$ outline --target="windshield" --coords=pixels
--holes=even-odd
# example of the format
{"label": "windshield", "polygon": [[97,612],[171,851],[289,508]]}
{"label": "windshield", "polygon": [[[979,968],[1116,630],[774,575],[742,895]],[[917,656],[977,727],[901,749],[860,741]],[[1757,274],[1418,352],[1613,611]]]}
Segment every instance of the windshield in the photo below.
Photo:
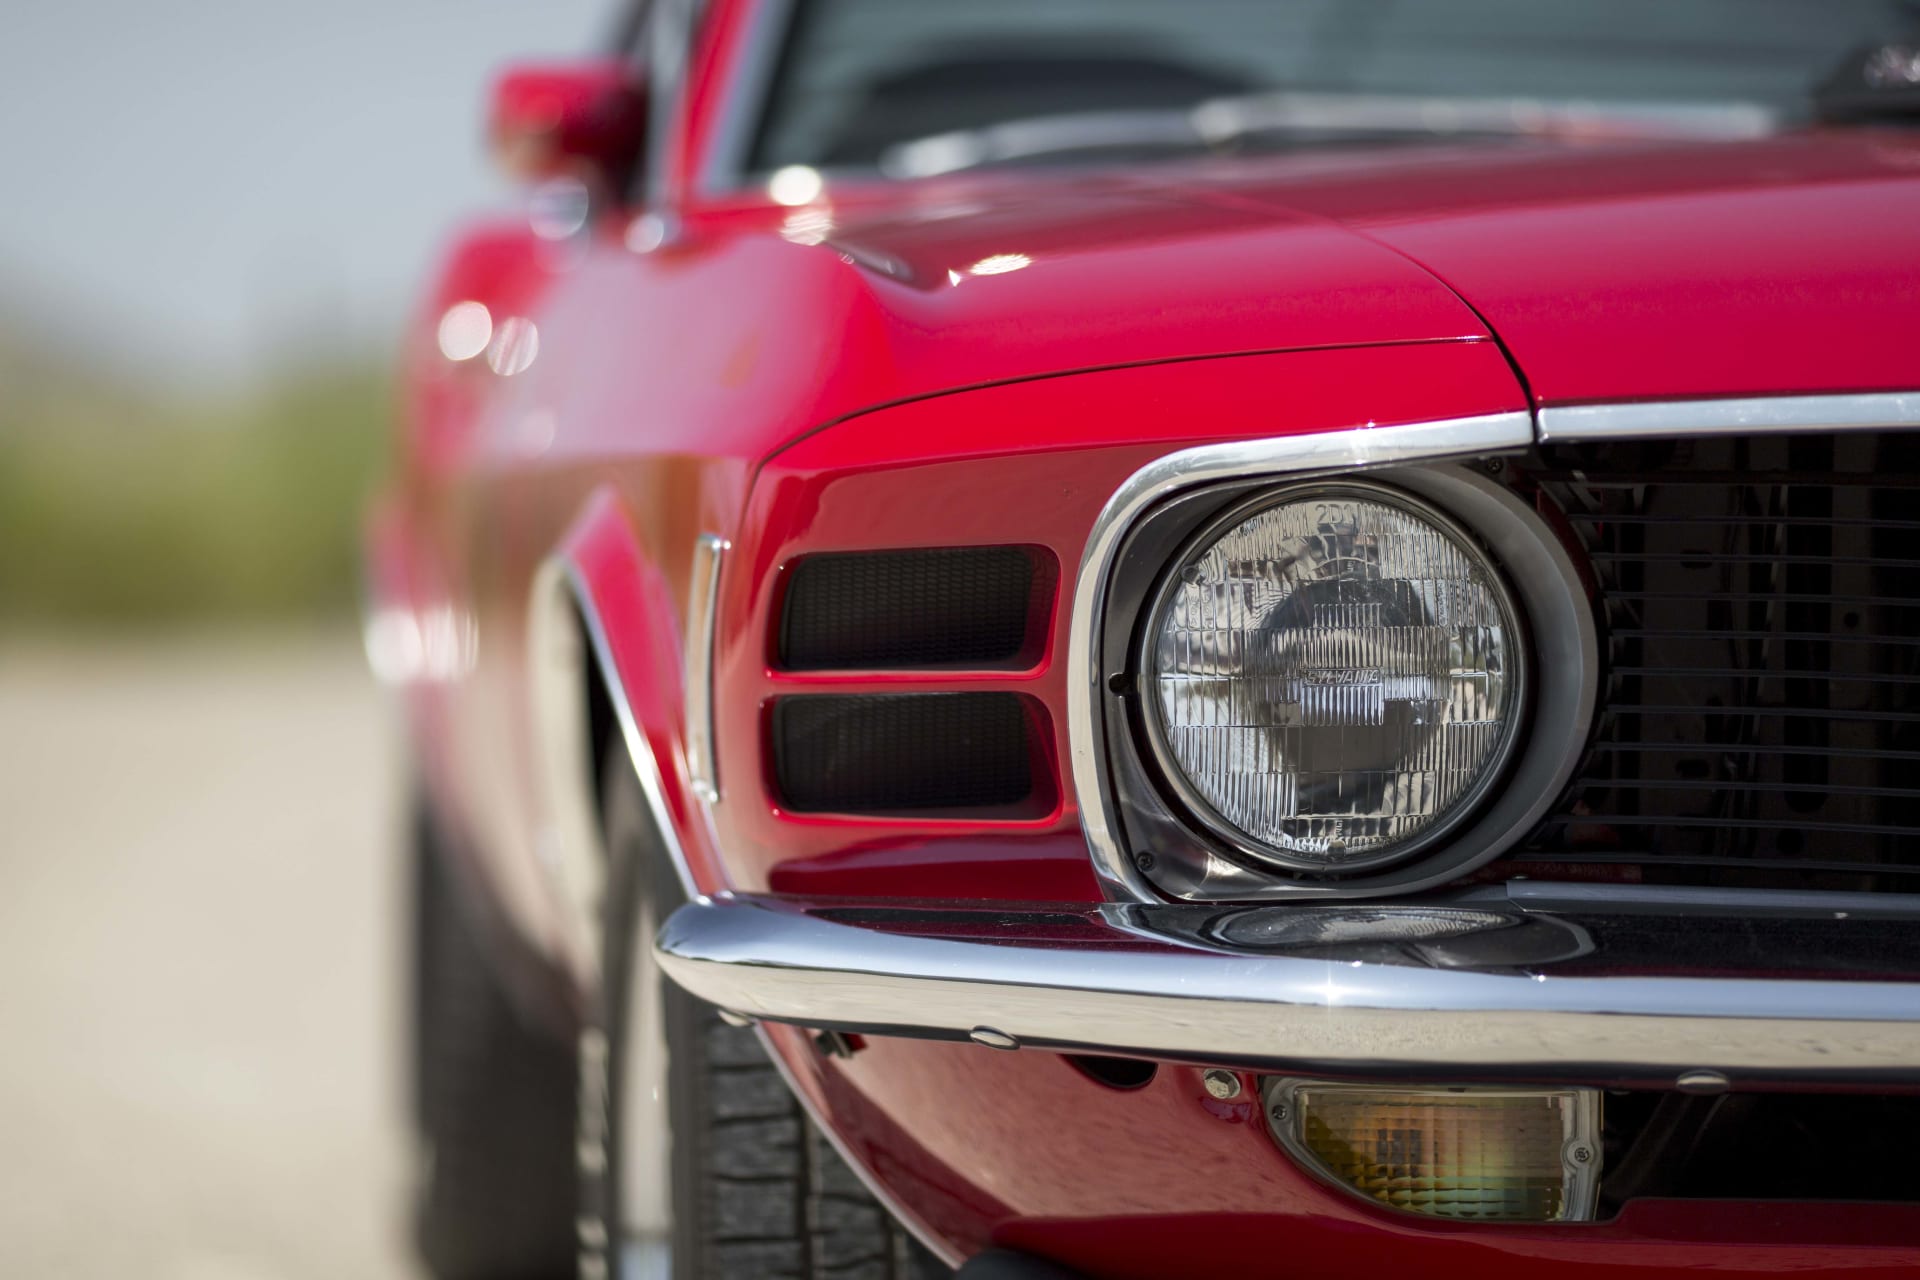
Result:
{"label": "windshield", "polygon": [[[1030,0],[799,0],[750,160],[762,172],[792,165],[913,173],[1079,150],[1182,149],[1218,140],[1218,128],[1191,134],[1169,120],[1203,103],[1263,103],[1274,109],[1225,116],[1237,141],[1286,145],[1369,136],[1531,131],[1513,122],[1603,117],[1741,134],[1806,117],[1813,91],[1861,48],[1912,32],[1916,5],[1900,0]],[[926,166],[910,144],[972,133],[976,140]],[[996,125],[1071,119],[1079,128],[1007,139]],[[1462,112],[1394,111],[1395,102],[1462,103]],[[1528,111],[1499,111],[1502,103],[1525,103]]]}

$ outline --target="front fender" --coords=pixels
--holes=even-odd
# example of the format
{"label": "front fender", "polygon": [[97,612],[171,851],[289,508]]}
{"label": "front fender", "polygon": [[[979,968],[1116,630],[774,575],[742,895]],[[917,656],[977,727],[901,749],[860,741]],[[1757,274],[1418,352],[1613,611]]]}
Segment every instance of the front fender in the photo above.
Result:
{"label": "front fender", "polygon": [[597,490],[535,576],[529,613],[528,662],[536,745],[535,848],[558,911],[550,934],[559,958],[582,981],[591,981],[603,875],[596,782],[600,761],[590,758],[589,681],[599,680],[611,717],[612,743],[633,766],[652,813],[664,855],[671,860],[690,896],[697,899],[726,887],[705,810],[694,791],[687,756],[682,691],[686,663],[675,595],[665,573],[644,554],[625,506],[611,489]]}

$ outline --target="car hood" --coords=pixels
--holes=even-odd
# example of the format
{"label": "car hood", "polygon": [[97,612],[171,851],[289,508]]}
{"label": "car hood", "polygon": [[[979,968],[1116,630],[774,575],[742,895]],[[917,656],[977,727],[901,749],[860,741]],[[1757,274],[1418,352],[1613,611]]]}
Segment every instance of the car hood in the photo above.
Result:
{"label": "car hood", "polygon": [[1297,158],[1263,165],[1198,165],[1181,176],[1178,186],[1193,198],[1317,215],[1416,261],[1468,302],[1504,344],[1538,403],[1913,389],[1920,381],[1920,138],[1911,130],[1813,131],[1742,143],[1500,143],[1433,151]]}
{"label": "car hood", "polygon": [[918,342],[967,353],[972,382],[1159,359],[1326,346],[1497,337],[1538,404],[1915,388],[1920,375],[1920,142],[1910,130],[1813,131],[1748,142],[1505,141],[1180,163],[1076,180],[1007,173],[915,188],[864,210],[856,202],[821,239],[866,272],[909,286],[887,304],[896,368],[931,384],[951,376]]}
{"label": "car hood", "polygon": [[867,365],[896,385],[873,388],[896,397],[938,388],[952,378],[978,383],[1158,360],[1387,343],[1489,339],[1485,325],[1445,286],[1401,254],[1316,215],[1257,200],[1213,199],[1174,187],[1152,188],[1128,180],[1001,173],[869,192],[826,213],[802,209],[787,217],[780,234],[838,257],[841,278],[863,281],[851,318],[878,335],[885,360]]}

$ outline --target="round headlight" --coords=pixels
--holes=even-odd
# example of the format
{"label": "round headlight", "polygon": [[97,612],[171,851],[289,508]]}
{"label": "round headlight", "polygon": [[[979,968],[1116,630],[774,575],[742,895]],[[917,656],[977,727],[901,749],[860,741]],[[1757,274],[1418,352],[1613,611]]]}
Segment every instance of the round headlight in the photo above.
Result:
{"label": "round headlight", "polygon": [[1514,740],[1525,674],[1516,611],[1496,569],[1453,522],[1427,505],[1380,485],[1345,483],[1291,488],[1238,507],[1201,532],[1158,594],[1142,657],[1150,736],[1174,787],[1207,824],[1236,847],[1294,869],[1345,873],[1405,858],[1466,816],[1498,771]]}

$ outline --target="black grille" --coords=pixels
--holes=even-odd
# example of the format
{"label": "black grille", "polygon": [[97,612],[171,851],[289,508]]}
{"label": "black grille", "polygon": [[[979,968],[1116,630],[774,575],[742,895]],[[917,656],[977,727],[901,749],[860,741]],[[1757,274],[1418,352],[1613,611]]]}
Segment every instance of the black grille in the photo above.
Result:
{"label": "black grille", "polygon": [[1602,707],[1590,753],[1558,811],[1521,847],[1520,861],[1573,865],[1581,876],[1685,884],[1920,891],[1920,435],[1830,434],[1572,446],[1547,449],[1532,477],[1587,549],[1598,592],[1603,646]]}
{"label": "black grille", "polygon": [[1035,589],[1039,576],[1034,555],[1020,546],[816,554],[799,561],[792,571],[780,623],[778,654],[781,665],[789,670],[859,670],[949,667],[995,668],[1021,664],[1037,631]]}
{"label": "black grille", "polygon": [[986,692],[885,695],[806,695],[781,698],[773,705],[772,730],[777,787],[785,807],[796,812],[889,813],[944,811],[982,818],[1035,802],[1032,737],[1027,706],[1019,694]]}

